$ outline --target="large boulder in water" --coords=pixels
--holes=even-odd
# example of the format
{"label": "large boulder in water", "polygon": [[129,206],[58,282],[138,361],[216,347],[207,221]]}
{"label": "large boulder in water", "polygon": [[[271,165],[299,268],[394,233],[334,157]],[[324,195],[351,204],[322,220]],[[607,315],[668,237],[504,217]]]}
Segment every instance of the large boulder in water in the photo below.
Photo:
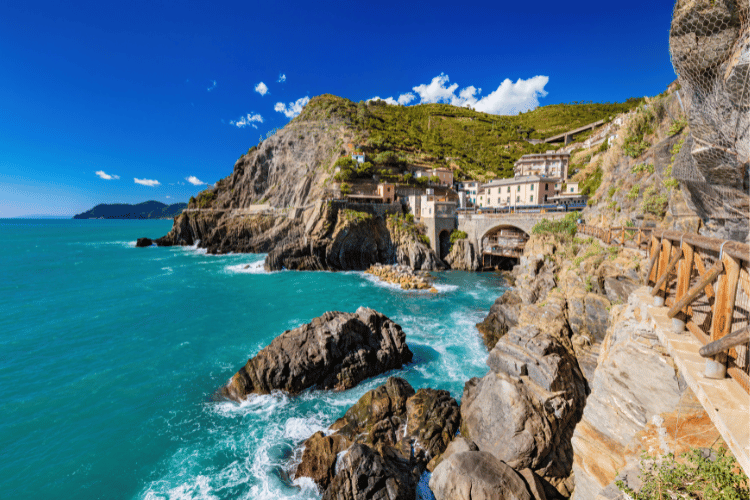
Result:
{"label": "large boulder in water", "polygon": [[[386,383],[368,392],[329,428],[329,435],[319,432],[305,441],[302,459],[295,473],[295,477],[310,476],[324,492],[324,498],[350,499],[367,498],[413,498],[416,485],[431,460],[444,452],[460,423],[460,412],[458,404],[447,391],[426,388],[416,391],[402,378],[390,377]],[[372,474],[367,473],[368,466],[375,468]]]}
{"label": "large boulder in water", "polygon": [[144,237],[142,238],[138,238],[136,242],[136,246],[137,248],[148,247],[152,245],[153,241],[148,238]]}
{"label": "large boulder in water", "polygon": [[294,395],[310,387],[325,389],[344,390],[355,386],[362,380],[402,366],[411,360],[413,355],[406,344],[405,334],[399,325],[373,309],[361,307],[354,313],[328,312],[309,323],[283,333],[251,359],[230,380],[219,392],[222,396],[235,400],[242,400],[250,393],[267,394],[274,390],[282,390]]}

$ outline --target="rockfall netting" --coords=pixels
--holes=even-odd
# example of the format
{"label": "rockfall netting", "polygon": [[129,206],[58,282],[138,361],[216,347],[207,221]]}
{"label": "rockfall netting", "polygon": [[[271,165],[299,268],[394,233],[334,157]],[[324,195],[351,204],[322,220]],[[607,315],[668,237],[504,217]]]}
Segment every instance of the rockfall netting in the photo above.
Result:
{"label": "rockfall netting", "polygon": [[750,208],[750,70],[750,32],[748,0],[676,0],[670,32],[670,49],[672,61],[681,88],[679,92],[688,113],[690,133],[674,163],[673,176],[686,184],[698,209],[711,219],[733,219],[738,224],[747,224]]}

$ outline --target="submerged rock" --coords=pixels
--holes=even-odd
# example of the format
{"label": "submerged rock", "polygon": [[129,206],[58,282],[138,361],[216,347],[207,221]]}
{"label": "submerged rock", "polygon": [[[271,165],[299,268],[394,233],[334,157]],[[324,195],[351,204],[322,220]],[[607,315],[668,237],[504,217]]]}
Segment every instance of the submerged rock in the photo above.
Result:
{"label": "submerged rock", "polygon": [[241,400],[251,393],[265,394],[275,390],[282,390],[292,394],[296,394],[310,387],[339,390],[349,389],[369,377],[400,367],[412,359],[412,353],[406,344],[405,335],[401,327],[382,314],[372,309],[361,307],[354,313],[328,312],[309,323],[283,333],[251,359],[230,380],[219,392],[222,396],[235,400]]}

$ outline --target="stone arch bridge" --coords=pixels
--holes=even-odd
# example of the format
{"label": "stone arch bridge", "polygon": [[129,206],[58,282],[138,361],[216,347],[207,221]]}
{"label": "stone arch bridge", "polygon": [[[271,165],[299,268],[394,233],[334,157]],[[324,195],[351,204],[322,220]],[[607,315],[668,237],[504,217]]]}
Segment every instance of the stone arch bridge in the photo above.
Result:
{"label": "stone arch bridge", "polygon": [[554,212],[550,213],[484,214],[460,214],[457,218],[457,228],[467,233],[468,239],[473,245],[479,255],[489,254],[504,257],[519,257],[534,225],[543,219],[554,220],[561,219],[566,216],[566,212]]}

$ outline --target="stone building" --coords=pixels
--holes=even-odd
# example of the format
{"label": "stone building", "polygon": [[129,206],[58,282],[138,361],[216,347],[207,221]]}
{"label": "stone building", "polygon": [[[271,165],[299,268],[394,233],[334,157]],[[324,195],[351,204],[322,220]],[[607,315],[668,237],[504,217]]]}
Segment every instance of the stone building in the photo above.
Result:
{"label": "stone building", "polygon": [[568,176],[568,170],[570,158],[570,153],[557,152],[550,150],[543,154],[531,154],[523,155],[514,165],[514,174],[516,177],[529,176],[536,176],[566,180]]}

